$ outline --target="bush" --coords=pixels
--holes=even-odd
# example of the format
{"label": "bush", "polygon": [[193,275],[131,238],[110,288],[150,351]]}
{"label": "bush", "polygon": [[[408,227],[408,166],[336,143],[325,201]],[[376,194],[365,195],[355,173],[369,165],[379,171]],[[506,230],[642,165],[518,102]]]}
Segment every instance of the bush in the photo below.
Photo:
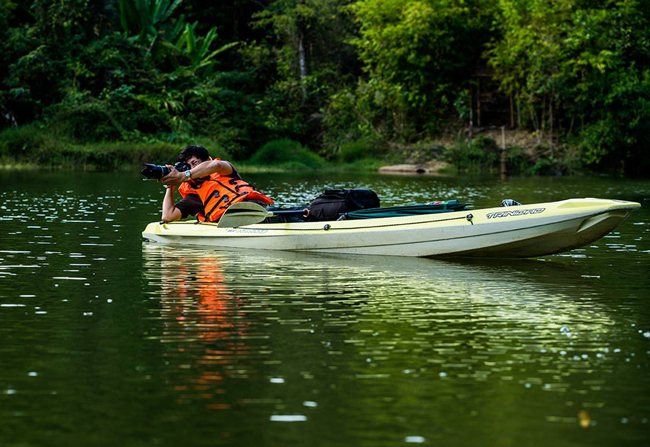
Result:
{"label": "bush", "polygon": [[139,94],[134,93],[135,88],[130,85],[123,85],[109,93],[104,100],[108,112],[119,125],[123,128],[123,132],[133,133],[137,136],[141,134],[158,134],[171,132],[173,128],[172,122],[172,118],[167,110],[162,106],[162,102],[155,95]]}
{"label": "bush", "polygon": [[432,160],[440,159],[444,154],[447,149],[439,143],[426,139],[407,146],[398,146],[398,150],[391,151],[394,153],[400,154],[402,160],[408,163],[420,164],[428,162]]}
{"label": "bush", "polygon": [[136,166],[140,167],[142,163],[169,164],[173,164],[183,146],[165,142],[137,143],[126,143],[118,142],[116,143],[103,143],[98,145],[73,147],[70,152],[74,151],[79,154],[79,163],[86,166],[99,168],[103,170],[107,170],[124,169],[125,167]]}
{"label": "bush", "polygon": [[506,156],[506,165],[508,174],[520,173],[524,173],[530,170],[532,166],[532,160],[530,155],[521,147],[515,146],[507,149]]}
{"label": "bush", "polygon": [[44,136],[35,125],[28,125],[17,128],[11,128],[3,130],[0,134],[0,153],[3,157],[20,158],[33,156],[34,148],[44,145]]}
{"label": "bush", "polygon": [[391,163],[384,160],[380,160],[372,158],[362,158],[346,164],[341,167],[347,171],[376,171],[383,166]]}
{"label": "bush", "polygon": [[267,143],[250,158],[249,162],[253,164],[262,165],[275,166],[290,169],[301,169],[308,168],[315,169],[324,167],[327,163],[323,158],[304,147],[299,143],[295,141],[286,139],[272,141]]}
{"label": "bush", "polygon": [[[258,95],[245,93],[251,91],[253,82],[247,74],[238,72],[233,73],[222,73],[210,80],[206,80],[193,86],[189,89],[177,88],[185,94],[180,95],[185,106],[180,114],[187,123],[192,126],[193,132],[211,136],[221,145],[228,148],[229,153],[238,160],[247,159],[253,154],[252,148],[259,148],[254,142],[265,142],[269,140],[269,130],[265,125],[262,115],[258,111]],[[187,79],[188,84],[192,79]]]}
{"label": "bush", "polygon": [[479,137],[470,143],[463,141],[459,141],[444,154],[444,160],[456,166],[458,170],[480,171],[485,170],[490,170],[497,167],[500,161],[500,150],[495,141],[490,138],[484,137]]}
{"label": "bush", "polygon": [[531,169],[531,173],[534,175],[549,176],[560,176],[565,174],[566,167],[556,161],[549,158],[544,157],[540,157],[535,164]]}
{"label": "bush", "polygon": [[104,142],[96,144],[79,144],[61,134],[60,130],[53,131],[49,128],[39,128],[35,124],[14,129],[6,129],[0,133],[0,162],[5,164],[24,163],[52,167],[69,167],[89,169],[111,170],[140,167],[142,163],[173,164],[182,148],[188,144],[197,144],[205,146],[213,158],[228,158],[226,151],[210,139],[179,138],[174,142],[155,140],[136,142]]}
{"label": "bush", "polygon": [[86,95],[75,93],[66,97],[62,102],[47,109],[45,114],[49,119],[49,127],[61,136],[71,138],[79,142],[89,142],[107,140],[118,140],[121,136],[121,129],[111,118],[104,103]]}
{"label": "bush", "polygon": [[341,162],[349,163],[366,158],[375,158],[379,155],[383,155],[383,148],[378,148],[378,146],[366,140],[356,140],[341,145],[338,152],[338,157]]}

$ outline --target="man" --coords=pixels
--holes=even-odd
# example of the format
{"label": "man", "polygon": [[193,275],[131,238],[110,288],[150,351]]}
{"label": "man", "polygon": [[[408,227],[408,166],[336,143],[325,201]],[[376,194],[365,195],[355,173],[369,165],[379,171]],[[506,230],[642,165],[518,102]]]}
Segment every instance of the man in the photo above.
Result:
{"label": "man", "polygon": [[[196,215],[201,222],[217,222],[230,205],[243,201],[253,201],[263,205],[268,205],[274,202],[270,198],[254,190],[249,184],[244,181],[231,163],[219,159],[213,160],[209,155],[207,149],[201,146],[187,146],[179,155],[178,161],[184,161],[192,168],[181,172],[170,166],[171,172],[160,180],[167,188],[162,205],[162,221],[168,222],[183,219],[190,215]],[[180,185],[179,192],[184,199],[174,204],[174,189],[175,185]]]}

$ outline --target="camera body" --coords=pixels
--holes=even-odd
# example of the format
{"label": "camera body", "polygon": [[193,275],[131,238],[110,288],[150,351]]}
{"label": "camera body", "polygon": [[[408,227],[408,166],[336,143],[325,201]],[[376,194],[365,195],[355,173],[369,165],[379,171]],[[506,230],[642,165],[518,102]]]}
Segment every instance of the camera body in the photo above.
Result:
{"label": "camera body", "polygon": [[[145,168],[141,170],[141,174],[148,179],[152,179],[159,180],[163,177],[169,174],[172,171],[167,166],[145,163]],[[179,161],[173,166],[177,171],[182,172],[189,170],[192,167],[184,161]]]}

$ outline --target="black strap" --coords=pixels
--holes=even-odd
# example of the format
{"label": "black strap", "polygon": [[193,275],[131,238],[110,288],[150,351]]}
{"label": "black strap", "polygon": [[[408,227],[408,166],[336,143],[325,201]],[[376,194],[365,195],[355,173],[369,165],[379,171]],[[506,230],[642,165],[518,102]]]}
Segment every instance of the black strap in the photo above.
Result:
{"label": "black strap", "polygon": [[236,189],[234,190],[230,188],[221,182],[217,180],[215,180],[216,182],[224,188],[236,195],[238,196],[242,195],[244,195],[237,192]]}
{"label": "black strap", "polygon": [[[226,195],[222,195],[217,202],[210,210],[205,216],[206,216],[206,220],[209,220],[209,218],[212,213],[221,203],[225,201],[227,204],[229,201],[229,197]],[[214,194],[215,192],[218,197],[218,192],[214,190]]]}
{"label": "black strap", "polygon": [[[231,201],[227,195],[222,195],[214,206],[210,210],[209,212],[205,214],[206,220],[209,220],[209,216],[213,213],[216,208],[224,202],[225,202],[222,208],[227,208],[230,204]],[[229,191],[236,196],[236,198],[247,195],[249,192],[240,193],[238,189],[245,186],[251,186],[244,182],[243,184],[236,186],[234,190],[230,188],[220,181],[216,180],[212,180],[219,184],[225,189]],[[206,204],[213,198],[219,197],[219,193],[216,189],[206,201]],[[239,180],[233,179],[228,182],[232,184]]]}

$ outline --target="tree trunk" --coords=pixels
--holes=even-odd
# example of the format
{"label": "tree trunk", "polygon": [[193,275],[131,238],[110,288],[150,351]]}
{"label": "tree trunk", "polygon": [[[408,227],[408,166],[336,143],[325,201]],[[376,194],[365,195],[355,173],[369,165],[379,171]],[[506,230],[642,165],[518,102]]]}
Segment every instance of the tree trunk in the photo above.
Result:
{"label": "tree trunk", "polygon": [[298,48],[299,58],[300,80],[303,100],[307,98],[306,83],[307,72],[306,67],[306,62],[304,46],[303,41],[303,35],[301,31],[299,34]]}
{"label": "tree trunk", "polygon": [[553,132],[553,97],[550,98],[549,119],[549,133],[550,133],[549,137],[550,151],[551,159],[555,158],[554,157],[554,153]]}
{"label": "tree trunk", "polygon": [[514,101],[513,94],[514,93],[510,92],[510,128],[513,129],[515,128],[514,105]]}
{"label": "tree trunk", "polygon": [[501,168],[500,175],[501,173],[501,179],[504,180],[507,178],[506,152],[505,130],[505,126],[501,126],[501,150],[500,154]]}
{"label": "tree trunk", "polygon": [[540,143],[541,145],[541,134],[542,134],[536,108],[534,102],[533,104],[531,100],[529,107],[530,118],[535,129],[535,132],[538,146]]}
{"label": "tree trunk", "polygon": [[543,99],[542,104],[542,108],[541,119],[540,123],[542,135],[545,133],[546,127],[546,96],[544,96]]}
{"label": "tree trunk", "polygon": [[470,101],[469,122],[469,141],[471,142],[473,138],[473,125],[474,120],[473,115],[473,92],[474,90],[470,84]]}
{"label": "tree trunk", "polygon": [[481,97],[480,80],[480,76],[477,80],[477,124],[480,129],[481,126]]}

